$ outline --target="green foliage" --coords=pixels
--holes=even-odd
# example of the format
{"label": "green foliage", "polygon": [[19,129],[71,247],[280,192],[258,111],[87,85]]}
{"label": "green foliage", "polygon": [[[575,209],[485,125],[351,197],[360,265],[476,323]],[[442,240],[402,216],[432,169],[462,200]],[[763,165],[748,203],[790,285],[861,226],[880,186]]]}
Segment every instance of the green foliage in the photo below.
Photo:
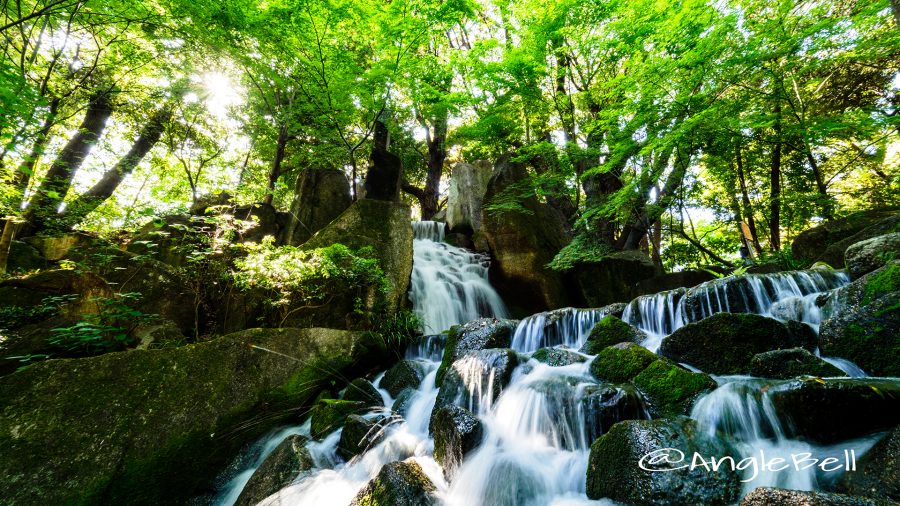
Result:
{"label": "green foliage", "polygon": [[375,319],[371,332],[373,336],[377,338],[386,351],[398,353],[402,350],[415,338],[421,335],[422,322],[420,317],[415,313],[409,310],[404,309],[392,314],[384,315]]}
{"label": "green foliage", "polygon": [[73,294],[67,295],[45,297],[40,304],[33,306],[22,306],[12,305],[0,307],[0,329],[9,329],[44,320],[59,313],[61,309],[69,303],[77,300],[80,296]]}
{"label": "green foliage", "polygon": [[96,298],[95,302],[99,303],[99,311],[95,314],[83,315],[83,320],[69,327],[52,329],[53,336],[48,339],[49,344],[66,352],[87,356],[128,349],[136,344],[136,339],[131,332],[138,326],[152,321],[155,317],[132,308],[128,305],[141,297],[139,293],[124,293],[112,298]]}
{"label": "green foliage", "polygon": [[791,248],[787,247],[777,251],[767,251],[757,259],[757,264],[776,264],[780,270],[797,270],[802,268],[805,264],[793,256]]}
{"label": "green foliage", "polygon": [[549,268],[562,271],[570,269],[576,264],[582,262],[595,262],[601,260],[615,250],[609,245],[599,241],[589,234],[582,233],[577,235],[571,242],[560,251],[548,265]]}

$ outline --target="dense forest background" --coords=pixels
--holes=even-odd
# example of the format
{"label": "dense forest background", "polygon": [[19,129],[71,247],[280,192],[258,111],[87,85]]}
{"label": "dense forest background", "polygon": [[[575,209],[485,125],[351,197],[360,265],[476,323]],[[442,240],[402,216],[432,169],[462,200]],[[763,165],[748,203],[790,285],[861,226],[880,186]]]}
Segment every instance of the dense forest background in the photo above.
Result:
{"label": "dense forest background", "polygon": [[900,7],[885,0],[770,1],[506,0],[228,0],[209,2],[173,0],[3,0],[0,12],[0,178],[0,211],[6,218],[0,245],[2,266],[12,237],[74,227],[109,234],[137,228],[161,214],[186,209],[205,195],[225,190],[239,202],[267,202],[286,209],[292,200],[298,175],[304,170],[338,168],[354,181],[354,199],[362,185],[378,119],[389,125],[392,150],[404,160],[404,196],[426,220],[445,206],[449,172],[457,161],[494,160],[508,154],[528,167],[528,179],[488,202],[490,212],[526,212],[518,203],[533,195],[562,213],[576,238],[552,262],[558,269],[617,250],[644,250],[666,270],[712,264],[737,267],[740,255],[788,257],[785,244],[813,223],[860,209],[900,205]]}

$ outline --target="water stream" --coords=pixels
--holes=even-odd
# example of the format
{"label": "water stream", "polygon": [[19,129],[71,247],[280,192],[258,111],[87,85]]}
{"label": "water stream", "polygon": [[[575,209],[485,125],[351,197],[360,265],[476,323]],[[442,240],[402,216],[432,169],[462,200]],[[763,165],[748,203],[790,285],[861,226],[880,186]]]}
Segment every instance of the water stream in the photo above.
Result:
{"label": "water stream", "polygon": [[[648,418],[639,397],[621,387],[599,384],[589,373],[589,361],[554,368],[527,357],[539,348],[554,346],[579,350],[594,324],[608,313],[600,310],[568,308],[531,316],[518,323],[511,345],[520,356],[511,380],[499,396],[493,396],[495,373],[474,359],[468,367],[459,366],[469,401],[462,405],[472,409],[484,426],[482,445],[467,455],[449,483],[432,455],[434,443],[427,426],[439,393],[434,381],[444,342],[441,335],[430,336],[408,349],[407,358],[419,361],[427,374],[404,409],[384,429],[385,439],[363,454],[345,463],[335,452],[341,430],[309,445],[318,468],[259,504],[346,506],[385,463],[413,458],[437,487],[437,498],[449,506],[489,506],[614,504],[608,501],[589,501],[585,494],[585,476],[591,442],[619,418]],[[716,280],[696,287],[637,298],[628,305],[622,318],[648,334],[645,346],[655,351],[663,337],[682,326],[721,311],[753,312],[777,318],[800,320],[817,329],[823,316],[815,297],[848,282],[845,274],[820,270],[747,276],[742,279]],[[429,335],[482,316],[506,317],[505,305],[487,280],[487,257],[443,243],[443,224],[421,222],[415,224],[414,261],[410,299]],[[718,377],[720,387],[697,402],[691,415],[711,436],[724,433],[733,437],[741,454],[763,449],[775,456],[797,451],[838,452],[837,448],[816,447],[794,440],[780,424],[761,380],[747,377]],[[310,434],[308,424],[280,430],[258,443],[250,463],[224,487],[216,504],[232,505],[250,476],[276,444],[290,434]],[[745,492],[764,485],[810,490],[819,486],[820,477],[812,471],[805,473],[764,473],[745,484]],[[603,417],[595,416],[598,398],[625,411]],[[863,453],[873,442],[872,438],[842,444]],[[848,362],[830,359],[855,375],[864,374]],[[395,402],[385,390],[380,390],[389,408]]]}

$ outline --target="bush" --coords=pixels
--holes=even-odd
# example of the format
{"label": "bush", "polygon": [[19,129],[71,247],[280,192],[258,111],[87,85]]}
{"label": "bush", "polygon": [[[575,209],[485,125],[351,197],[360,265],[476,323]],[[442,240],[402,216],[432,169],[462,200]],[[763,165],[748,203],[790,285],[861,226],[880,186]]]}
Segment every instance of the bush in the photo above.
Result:
{"label": "bush", "polygon": [[132,333],[135,328],[154,319],[156,315],[150,315],[129,307],[128,303],[136,301],[141,295],[136,293],[124,293],[112,298],[97,298],[100,308],[97,314],[83,315],[84,319],[69,327],[52,329],[53,335],[47,340],[50,344],[69,353],[89,356],[128,349],[136,344],[136,340]]}

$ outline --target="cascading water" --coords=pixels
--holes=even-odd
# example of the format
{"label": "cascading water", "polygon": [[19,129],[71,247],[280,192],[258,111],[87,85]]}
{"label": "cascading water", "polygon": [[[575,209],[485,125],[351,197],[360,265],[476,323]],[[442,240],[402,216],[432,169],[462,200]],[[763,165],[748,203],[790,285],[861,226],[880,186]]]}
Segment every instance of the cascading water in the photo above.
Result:
{"label": "cascading water", "polygon": [[414,311],[422,318],[427,335],[439,333],[454,325],[472,320],[482,316],[506,317],[506,306],[488,281],[489,259],[485,256],[443,242],[445,225],[436,221],[414,222],[413,269],[411,280],[410,297]]}
{"label": "cascading water", "polygon": [[[554,367],[529,359],[527,355],[543,347],[581,348],[593,325],[612,311],[568,308],[534,315],[519,322],[511,342],[516,353],[500,350],[459,360],[450,367],[460,393],[445,400],[434,382],[444,343],[444,335],[429,335],[408,348],[407,358],[419,362],[426,374],[417,389],[386,422],[382,441],[346,463],[335,453],[341,430],[308,444],[318,467],[260,503],[264,505],[345,505],[388,463],[409,458],[418,463],[437,488],[436,496],[441,503],[453,506],[471,506],[613,504],[608,501],[588,501],[585,491],[585,474],[592,441],[618,420],[649,417],[634,387],[598,383],[589,372],[590,360]],[[816,326],[823,316],[815,300],[818,294],[848,282],[844,274],[812,271],[719,280],[694,287],[639,298],[629,303],[623,318],[651,336],[644,344],[655,350],[662,338],[683,325],[720,311],[750,311],[786,319],[797,319]],[[416,231],[413,280],[409,299],[431,333],[480,316],[505,316],[504,306],[488,282],[485,257],[442,243],[443,225],[424,221],[414,225]],[[720,387],[696,402],[691,416],[713,437],[731,437],[739,454],[746,455],[761,449],[773,456],[806,451],[827,455],[838,448],[814,447],[793,438],[778,419],[763,380],[744,377],[717,377]],[[452,402],[472,410],[483,426],[483,442],[464,458],[449,482],[433,456],[434,442],[428,428],[432,411],[438,402]],[[291,433],[309,434],[309,422],[302,426],[277,433],[262,441],[250,468],[238,474],[221,496],[218,504],[232,504],[251,474],[278,440]],[[815,490],[820,478],[812,470],[804,473],[763,473],[745,484],[745,491],[764,485]],[[497,388],[500,358],[504,356],[518,364],[502,391]],[[842,444],[841,448],[854,448],[860,456],[874,442],[870,437]],[[395,402],[385,390],[380,390],[387,407]],[[383,374],[373,382],[379,388]]]}
{"label": "cascading water", "polygon": [[698,321],[720,312],[754,313],[782,320],[795,320],[803,322],[817,330],[824,316],[816,301],[817,297],[824,292],[838,288],[849,282],[849,276],[843,272],[825,269],[769,274],[756,274],[718,279],[701,284],[688,290],[681,289],[638,297],[627,305],[622,317],[624,321],[644,331],[649,336],[643,345],[654,352],[658,349],[663,338],[686,324]]}

